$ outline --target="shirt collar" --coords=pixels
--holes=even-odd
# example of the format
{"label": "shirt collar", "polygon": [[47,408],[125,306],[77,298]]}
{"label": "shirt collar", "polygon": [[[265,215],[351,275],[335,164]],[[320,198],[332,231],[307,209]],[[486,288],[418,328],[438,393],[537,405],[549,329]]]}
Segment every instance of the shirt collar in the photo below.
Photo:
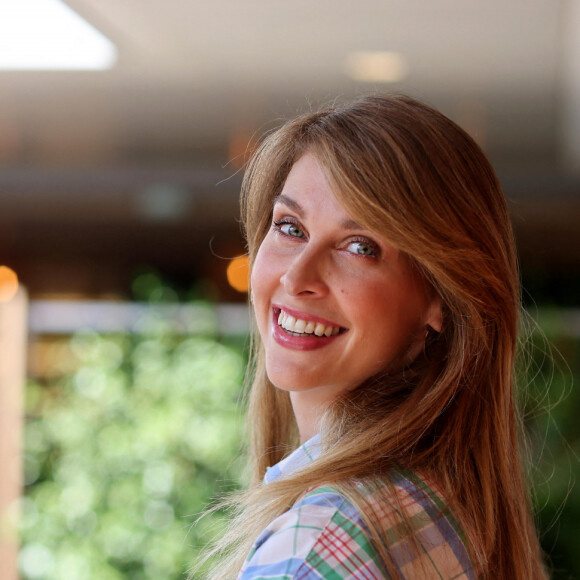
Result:
{"label": "shirt collar", "polygon": [[320,435],[317,434],[299,447],[287,457],[272,467],[269,467],[264,477],[264,483],[268,484],[297,471],[301,468],[307,465],[320,456]]}

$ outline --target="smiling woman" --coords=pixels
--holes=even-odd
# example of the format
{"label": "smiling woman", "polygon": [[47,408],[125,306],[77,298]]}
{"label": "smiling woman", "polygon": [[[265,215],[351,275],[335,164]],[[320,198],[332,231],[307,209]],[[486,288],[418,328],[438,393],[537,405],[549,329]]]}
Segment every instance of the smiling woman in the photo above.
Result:
{"label": "smiling woman", "polygon": [[256,318],[266,355],[266,373],[275,387],[289,391],[302,442],[318,432],[319,426],[312,413],[321,416],[332,401],[344,391],[354,389],[367,378],[383,370],[399,367],[415,358],[421,350],[426,326],[441,330],[441,302],[423,280],[406,255],[396,249],[383,234],[366,230],[350,217],[334,195],[323,170],[313,154],[305,154],[294,164],[274,205],[272,226],[259,247],[252,271],[251,281]]}
{"label": "smiling woman", "polygon": [[514,402],[513,367],[517,338],[519,287],[512,233],[505,201],[493,169],[475,142],[455,124],[431,108],[406,97],[374,96],[292,120],[265,140],[250,163],[243,184],[242,207],[250,260],[253,301],[258,333],[254,340],[249,417],[254,481],[249,491],[227,502],[239,513],[213,553],[222,557],[209,578],[270,579],[486,578],[543,579],[544,571],[519,457],[519,418]]}

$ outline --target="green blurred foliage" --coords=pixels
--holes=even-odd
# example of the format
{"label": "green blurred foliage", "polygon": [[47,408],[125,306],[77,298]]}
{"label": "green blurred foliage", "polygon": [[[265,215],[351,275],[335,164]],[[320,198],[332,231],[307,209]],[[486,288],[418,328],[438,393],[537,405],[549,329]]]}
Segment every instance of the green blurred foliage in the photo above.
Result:
{"label": "green blurred foliage", "polygon": [[536,512],[541,542],[554,580],[574,580],[580,578],[580,552],[578,548],[578,535],[580,531],[580,496],[576,484],[580,474],[580,392],[577,387],[580,382],[580,337],[578,333],[579,311],[543,308],[538,312],[537,318],[540,325],[533,334],[525,354],[527,363],[525,399],[526,423],[530,445],[529,454]]}
{"label": "green blurred foliage", "polygon": [[[139,326],[137,334],[103,336],[86,329],[55,345],[55,353],[63,362],[64,375],[28,384],[25,444],[26,496],[22,499],[20,568],[23,580],[169,580],[182,578],[201,547],[215,534],[219,534],[223,515],[218,512],[193,525],[212,497],[242,485],[240,392],[245,364],[242,339],[217,338],[211,307],[200,308],[203,320],[194,320],[195,336],[168,321],[153,310]],[[580,494],[574,492],[575,479],[580,472],[580,398],[572,386],[574,378],[580,378],[580,338],[561,329],[562,312],[545,312],[540,319],[545,331],[532,333],[522,380],[537,512],[545,551],[549,554],[554,580],[580,579],[580,551],[576,548],[580,517]],[[152,304],[175,297],[159,289],[161,281],[147,274],[137,292]]]}
{"label": "green blurred foliage", "polygon": [[86,329],[58,346],[59,356],[74,359],[74,373],[28,385],[25,442],[25,471],[26,495],[22,502],[20,571],[24,580],[49,579],[67,580],[182,579],[196,552],[219,528],[219,518],[210,516],[194,527],[193,522],[214,494],[234,488],[240,484],[241,412],[239,398],[245,363],[241,349],[218,340],[213,333],[192,336],[178,332],[153,312],[142,324],[139,335],[100,336]]}

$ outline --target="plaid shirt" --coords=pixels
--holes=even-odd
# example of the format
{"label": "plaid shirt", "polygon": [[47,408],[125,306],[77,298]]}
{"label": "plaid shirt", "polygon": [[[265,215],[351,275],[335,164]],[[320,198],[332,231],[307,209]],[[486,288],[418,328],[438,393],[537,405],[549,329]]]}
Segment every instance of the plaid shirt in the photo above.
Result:
{"label": "plaid shirt", "polygon": [[[302,496],[291,509],[274,520],[257,538],[238,576],[238,580],[378,580],[388,578],[359,510],[333,488],[324,486],[314,489]],[[361,487],[377,514],[385,523],[384,536],[386,545],[403,578],[414,578],[412,564],[420,560],[426,571],[426,578],[453,580],[472,580],[476,578],[462,533],[433,483],[412,473],[393,473],[393,482],[401,503],[406,510],[419,547],[419,551],[405,532],[397,501],[385,505],[384,496],[379,497]],[[264,479],[267,484],[299,469],[320,455],[320,437],[316,436],[268,471]]]}

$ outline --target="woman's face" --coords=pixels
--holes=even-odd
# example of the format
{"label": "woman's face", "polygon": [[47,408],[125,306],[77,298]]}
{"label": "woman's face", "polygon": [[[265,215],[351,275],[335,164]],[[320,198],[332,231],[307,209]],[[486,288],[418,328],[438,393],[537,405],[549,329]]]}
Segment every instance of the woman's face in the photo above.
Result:
{"label": "woman's face", "polygon": [[251,277],[253,300],[259,331],[265,348],[267,373],[271,382],[279,388],[291,391],[317,390],[327,402],[380,371],[409,361],[421,351],[427,323],[440,331],[441,311],[438,299],[432,296],[407,258],[390,244],[387,238],[374,234],[358,225],[346,212],[333,193],[323,171],[313,155],[307,153],[295,163],[273,208],[273,222],[258,251]]}

